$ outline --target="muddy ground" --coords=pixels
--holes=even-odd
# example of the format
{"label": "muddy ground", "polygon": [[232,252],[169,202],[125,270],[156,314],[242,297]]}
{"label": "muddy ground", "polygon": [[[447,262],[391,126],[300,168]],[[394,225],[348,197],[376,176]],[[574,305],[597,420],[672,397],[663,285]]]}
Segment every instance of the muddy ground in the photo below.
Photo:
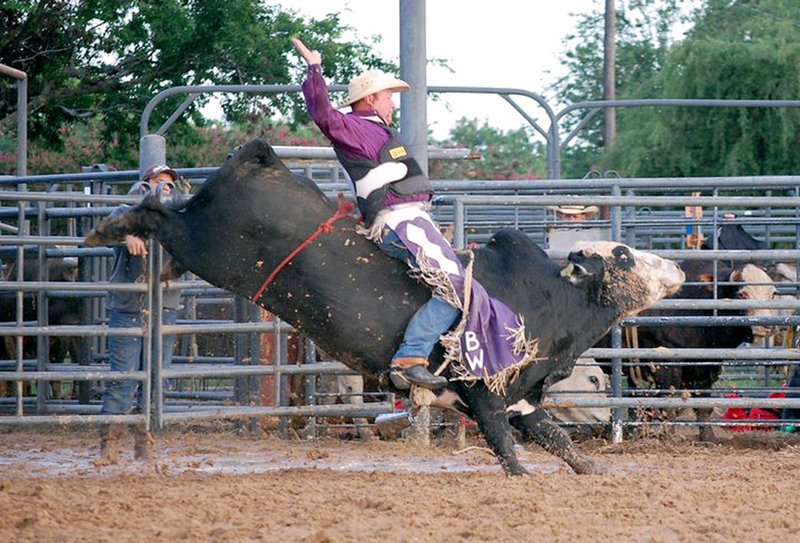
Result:
{"label": "muddy ground", "polygon": [[172,429],[157,435],[158,460],[146,465],[132,459],[132,437],[126,435],[125,454],[117,466],[98,467],[94,463],[98,447],[94,430],[83,428],[0,432],[0,541],[270,541],[346,542],[355,541],[480,541],[503,542],[552,541],[676,542],[681,541],[761,541],[773,543],[800,540],[797,509],[800,481],[800,440],[797,435],[774,432],[735,434],[718,429],[719,443],[701,444],[679,436],[640,439],[616,445],[597,439],[578,445],[607,469],[604,475],[578,476],[563,463],[532,445],[519,454],[532,475],[512,478],[505,476],[478,436],[468,437],[469,450],[458,452],[455,439],[442,438],[429,448],[402,441],[358,441],[285,439],[269,433],[255,438],[229,429]]}

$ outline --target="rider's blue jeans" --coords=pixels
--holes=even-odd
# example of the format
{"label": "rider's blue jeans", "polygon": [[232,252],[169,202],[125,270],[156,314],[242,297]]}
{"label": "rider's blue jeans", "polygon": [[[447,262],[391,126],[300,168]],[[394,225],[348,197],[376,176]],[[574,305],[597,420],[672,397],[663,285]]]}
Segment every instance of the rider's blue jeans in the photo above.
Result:
{"label": "rider's blue jeans", "polygon": [[[432,297],[429,301],[419,308],[410,320],[406,328],[402,343],[392,359],[410,357],[427,359],[442,334],[448,331],[460,315],[459,309],[436,297]],[[416,260],[397,235],[390,228],[385,228],[382,241],[378,244],[382,251],[392,257],[403,261],[412,267],[416,267]]]}

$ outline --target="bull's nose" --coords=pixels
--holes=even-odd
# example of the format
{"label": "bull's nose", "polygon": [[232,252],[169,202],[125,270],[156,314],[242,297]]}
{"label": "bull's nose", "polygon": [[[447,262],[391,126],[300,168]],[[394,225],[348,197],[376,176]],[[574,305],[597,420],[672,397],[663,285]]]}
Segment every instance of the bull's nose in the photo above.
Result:
{"label": "bull's nose", "polygon": [[686,277],[684,272],[678,264],[673,261],[669,261],[673,268],[672,273],[668,274],[669,279],[671,283],[665,285],[667,292],[667,296],[674,294],[679,290],[685,281]]}

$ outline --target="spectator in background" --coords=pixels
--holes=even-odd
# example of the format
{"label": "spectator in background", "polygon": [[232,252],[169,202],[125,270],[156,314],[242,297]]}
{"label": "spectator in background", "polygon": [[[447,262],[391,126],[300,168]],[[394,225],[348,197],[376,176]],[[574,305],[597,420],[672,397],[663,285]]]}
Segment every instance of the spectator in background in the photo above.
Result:
{"label": "spectator in background", "polygon": [[610,240],[610,229],[605,225],[594,220],[598,215],[599,211],[598,206],[568,205],[550,207],[555,216],[555,223],[547,227],[547,239],[549,249],[559,251],[568,252],[577,241],[593,241]]}
{"label": "spectator in background", "polygon": [[[123,245],[114,246],[114,263],[110,283],[146,283],[147,265],[147,245],[145,239],[132,235],[126,235]],[[144,293],[112,291],[108,294],[109,326],[113,328],[142,327],[142,312],[147,306]],[[109,335],[107,344],[110,362],[110,371],[140,371],[144,369],[144,343],[142,337]],[[139,182],[132,187],[128,194],[154,194],[160,197],[165,197],[175,194],[179,174],[165,164],[157,164],[148,168]],[[103,398],[101,415],[128,414],[132,409],[139,382],[130,380],[112,380],[107,382]],[[111,423],[101,429],[101,441],[100,462],[112,465],[118,461],[123,425]],[[153,458],[153,438],[143,423],[134,426],[134,458],[147,461]],[[162,323],[169,325],[174,324],[181,292],[172,290],[163,293]],[[163,368],[171,365],[175,335],[168,335],[163,337]],[[122,205],[112,212],[111,217],[124,213],[130,206]]]}
{"label": "spectator in background", "polygon": [[570,205],[565,205],[561,206],[555,206],[551,208],[555,213],[555,216],[558,221],[581,222],[596,216],[598,213],[598,207],[594,206]]}

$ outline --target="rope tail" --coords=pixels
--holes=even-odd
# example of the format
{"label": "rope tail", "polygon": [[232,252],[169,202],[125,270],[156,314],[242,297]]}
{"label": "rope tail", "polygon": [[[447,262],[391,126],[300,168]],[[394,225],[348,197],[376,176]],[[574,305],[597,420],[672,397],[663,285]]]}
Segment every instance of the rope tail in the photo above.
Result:
{"label": "rope tail", "polygon": [[332,216],[318,226],[318,228],[296,248],[283,259],[270,274],[259,289],[250,300],[255,304],[261,296],[282,269],[296,256],[322,234],[328,234],[332,232],[334,223],[339,220],[348,216],[354,209],[353,203],[345,200],[342,194],[339,194],[339,203],[336,210]]}

